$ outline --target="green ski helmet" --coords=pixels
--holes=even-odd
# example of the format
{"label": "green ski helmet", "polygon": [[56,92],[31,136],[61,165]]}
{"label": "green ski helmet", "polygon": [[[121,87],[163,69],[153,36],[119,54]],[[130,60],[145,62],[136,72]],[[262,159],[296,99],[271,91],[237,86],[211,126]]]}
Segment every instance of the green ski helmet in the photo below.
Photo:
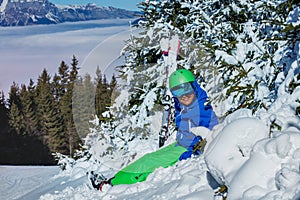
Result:
{"label": "green ski helmet", "polygon": [[186,69],[178,69],[171,74],[169,78],[169,88],[172,89],[172,88],[182,84],[185,83],[189,82],[193,82],[195,79],[195,78],[191,71],[190,71]]}

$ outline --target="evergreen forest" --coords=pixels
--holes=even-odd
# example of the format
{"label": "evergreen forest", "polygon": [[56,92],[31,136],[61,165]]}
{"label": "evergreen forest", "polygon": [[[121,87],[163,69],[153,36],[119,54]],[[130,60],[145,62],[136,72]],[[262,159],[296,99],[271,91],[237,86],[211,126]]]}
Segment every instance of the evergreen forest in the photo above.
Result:
{"label": "evergreen forest", "polygon": [[[15,82],[11,85],[8,97],[2,91],[0,95],[0,149],[1,154],[0,160],[0,164],[11,164],[22,165],[26,164],[35,165],[42,165],[57,164],[56,157],[57,153],[74,157],[76,150],[80,149],[84,135],[80,135],[76,129],[74,122],[72,110],[72,104],[73,88],[75,83],[81,88],[83,93],[88,88],[95,91],[95,98],[90,101],[94,101],[95,111],[100,121],[105,119],[102,115],[112,103],[112,92],[117,84],[115,76],[113,75],[110,82],[97,66],[96,75],[93,81],[90,74],[85,74],[83,78],[78,75],[79,68],[77,59],[74,55],[69,66],[64,60],[61,63],[56,74],[52,76],[44,69],[39,76],[36,82],[31,79],[28,85],[23,84],[19,85]],[[86,116],[87,118],[77,122],[79,127],[81,126],[81,121],[88,122],[92,116]],[[86,101],[83,98],[76,101]]]}

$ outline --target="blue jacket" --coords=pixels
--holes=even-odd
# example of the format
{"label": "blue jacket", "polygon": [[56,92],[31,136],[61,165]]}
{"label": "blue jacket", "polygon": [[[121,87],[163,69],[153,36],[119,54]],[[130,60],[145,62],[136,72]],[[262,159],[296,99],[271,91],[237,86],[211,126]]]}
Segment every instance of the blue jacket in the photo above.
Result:
{"label": "blue jacket", "polygon": [[176,137],[177,143],[181,146],[186,148],[190,148],[196,136],[190,131],[190,128],[199,126],[203,126],[207,128],[212,129],[218,122],[217,116],[215,114],[210,104],[205,105],[207,99],[207,95],[205,91],[200,87],[196,80],[192,84],[195,94],[197,98],[191,105],[187,106],[181,105],[176,97],[175,99],[175,119],[176,125],[178,129]]}

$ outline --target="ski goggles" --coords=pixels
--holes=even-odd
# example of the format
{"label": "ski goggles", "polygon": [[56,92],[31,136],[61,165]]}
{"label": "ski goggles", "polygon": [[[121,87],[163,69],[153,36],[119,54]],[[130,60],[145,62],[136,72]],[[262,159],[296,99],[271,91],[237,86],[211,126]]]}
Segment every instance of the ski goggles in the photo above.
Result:
{"label": "ski goggles", "polygon": [[178,85],[171,89],[171,91],[174,97],[179,97],[179,98],[183,96],[183,95],[187,95],[193,93],[194,91],[191,85],[191,83],[185,83]]}

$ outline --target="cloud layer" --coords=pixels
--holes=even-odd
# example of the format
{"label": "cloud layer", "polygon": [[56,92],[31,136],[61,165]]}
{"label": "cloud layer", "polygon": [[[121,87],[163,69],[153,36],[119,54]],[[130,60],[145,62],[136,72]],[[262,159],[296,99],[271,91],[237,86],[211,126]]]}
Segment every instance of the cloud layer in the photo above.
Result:
{"label": "cloud layer", "polygon": [[95,72],[97,65],[104,71],[109,64],[119,57],[120,52],[125,43],[124,41],[129,38],[129,20],[119,19],[121,20],[100,20],[84,22],[68,23],[53,25],[32,26],[22,27],[0,27],[0,53],[1,57],[0,66],[0,91],[4,91],[6,96],[13,82],[20,84],[28,84],[31,77],[35,82],[45,67],[52,76],[56,73],[62,59],[69,64],[73,55],[75,55],[79,61],[79,65],[83,64],[82,70],[88,66],[91,73]]}

